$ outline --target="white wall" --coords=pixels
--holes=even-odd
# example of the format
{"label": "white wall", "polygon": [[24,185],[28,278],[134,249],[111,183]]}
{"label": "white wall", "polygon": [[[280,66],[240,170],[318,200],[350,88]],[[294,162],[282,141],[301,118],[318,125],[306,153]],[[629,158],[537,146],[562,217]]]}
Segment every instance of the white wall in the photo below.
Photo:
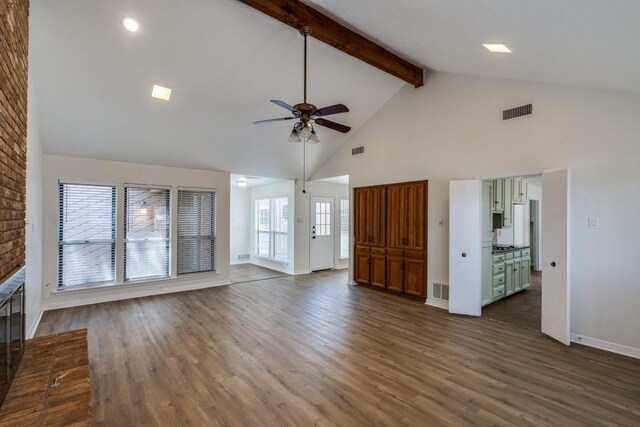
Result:
{"label": "white wall", "polygon": [[26,263],[25,294],[26,323],[25,328],[28,339],[33,336],[41,315],[42,281],[42,229],[43,213],[42,208],[43,186],[43,150],[40,137],[38,115],[35,106],[35,95],[31,75],[31,68],[29,69],[27,129],[27,159],[26,182]]}
{"label": "white wall", "polygon": [[296,219],[295,260],[295,274],[306,274],[310,272],[310,241],[311,231],[310,227],[311,223],[310,212],[311,196],[324,196],[334,198],[334,233],[335,237],[334,260],[334,264],[337,269],[349,268],[349,260],[340,259],[340,229],[339,216],[340,199],[349,199],[349,185],[313,181],[306,182],[306,195],[302,191],[302,181],[297,181],[295,190],[296,206],[295,215]]}
{"label": "white wall", "polygon": [[[330,159],[315,172],[313,179],[349,174],[351,187],[424,179],[429,179],[429,238],[428,283],[448,280],[448,227],[438,225],[439,220],[448,218],[448,181],[458,179],[529,175],[553,168],[572,168],[572,174],[572,296],[572,332],[606,341],[640,349],[640,335],[636,332],[640,321],[640,287],[637,282],[640,275],[640,228],[636,223],[640,209],[640,94],[439,73],[430,74],[424,87],[418,90],[407,86],[400,91]],[[502,122],[500,114],[503,109],[533,101],[534,115]],[[587,219],[591,216],[600,217],[600,229],[587,229]],[[365,145],[365,154],[351,157],[351,148]]]}
{"label": "white wall", "polygon": [[238,255],[251,254],[250,245],[250,191],[248,187],[239,187],[236,183],[232,182],[230,186],[230,261],[231,265],[251,262],[249,259],[238,260]]}
{"label": "white wall", "polygon": [[[229,283],[229,174],[224,172],[197,170],[60,156],[44,155],[44,186],[43,209],[44,213],[43,234],[43,280],[45,284],[43,292],[43,307],[49,309],[79,305],[214,286]],[[216,222],[216,255],[217,271],[213,273],[175,277],[177,259],[172,259],[172,279],[140,283],[122,284],[121,279],[123,249],[121,242],[116,249],[116,285],[83,290],[57,291],[57,257],[58,181],[73,183],[113,184],[117,186],[117,208],[119,217],[122,217],[124,196],[123,191],[124,184],[168,185],[173,187],[171,213],[174,221],[176,217],[177,211],[175,190],[179,187],[206,188],[216,190],[217,213]],[[177,229],[172,225],[172,253],[175,253]],[[120,225],[118,232],[121,241],[123,233]]]}
{"label": "white wall", "polygon": [[[294,181],[286,181],[277,183],[253,187],[250,188],[250,217],[249,221],[250,227],[250,245],[251,263],[288,274],[294,274],[294,264],[295,252],[294,248],[295,240],[295,208],[296,204],[295,195],[295,185]],[[278,198],[281,197],[288,197],[288,262],[275,261],[256,256],[255,209],[255,201],[259,199],[272,198]]]}

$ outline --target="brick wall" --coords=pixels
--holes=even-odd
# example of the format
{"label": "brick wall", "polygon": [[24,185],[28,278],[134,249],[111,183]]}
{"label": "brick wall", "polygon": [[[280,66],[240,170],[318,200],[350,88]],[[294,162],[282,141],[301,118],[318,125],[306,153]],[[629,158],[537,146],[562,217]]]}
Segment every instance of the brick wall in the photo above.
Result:
{"label": "brick wall", "polygon": [[25,208],[26,162],[27,98],[27,60],[28,38],[28,0],[0,0],[0,281],[25,262]]}

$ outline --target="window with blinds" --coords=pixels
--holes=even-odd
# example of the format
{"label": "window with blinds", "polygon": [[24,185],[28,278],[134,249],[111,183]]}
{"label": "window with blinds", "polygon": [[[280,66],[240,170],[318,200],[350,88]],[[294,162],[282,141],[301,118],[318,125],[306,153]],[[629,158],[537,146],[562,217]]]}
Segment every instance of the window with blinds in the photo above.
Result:
{"label": "window with blinds", "polygon": [[163,188],[151,188],[127,186],[125,190],[124,240],[124,281],[146,280],[169,277],[170,251],[170,190]]}
{"label": "window with blinds", "polygon": [[255,252],[257,256],[284,262],[288,261],[288,197],[270,199],[260,199],[255,201],[255,229],[256,235]]}
{"label": "window with blinds", "polygon": [[181,188],[178,192],[178,224],[177,273],[183,274],[215,271],[216,219],[216,193],[211,191],[194,191]]}
{"label": "window with blinds", "polygon": [[340,202],[340,259],[349,259],[349,199],[341,199]]}
{"label": "window with blinds", "polygon": [[113,186],[72,184],[60,183],[59,188],[59,226],[58,265],[58,287],[68,287],[109,282],[113,282],[115,274],[115,222],[116,190]]}

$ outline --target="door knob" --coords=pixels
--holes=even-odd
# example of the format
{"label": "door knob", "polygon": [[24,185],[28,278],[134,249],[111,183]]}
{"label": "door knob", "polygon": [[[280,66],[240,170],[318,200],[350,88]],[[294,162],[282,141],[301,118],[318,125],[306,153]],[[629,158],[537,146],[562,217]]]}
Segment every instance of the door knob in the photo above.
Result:
{"label": "door knob", "polygon": [[466,257],[468,255],[466,253],[462,253],[461,255],[462,257]]}
{"label": "door knob", "polygon": [[556,262],[554,261],[555,262],[551,262],[551,266],[554,267],[556,267]]}

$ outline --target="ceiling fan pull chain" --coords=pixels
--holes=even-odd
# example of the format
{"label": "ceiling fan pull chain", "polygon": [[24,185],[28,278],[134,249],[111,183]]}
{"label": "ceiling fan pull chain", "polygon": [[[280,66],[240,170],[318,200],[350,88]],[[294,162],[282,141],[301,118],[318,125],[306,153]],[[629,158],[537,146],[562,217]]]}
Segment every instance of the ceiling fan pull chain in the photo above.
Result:
{"label": "ceiling fan pull chain", "polygon": [[303,194],[306,194],[306,139],[302,139],[303,151]]}

